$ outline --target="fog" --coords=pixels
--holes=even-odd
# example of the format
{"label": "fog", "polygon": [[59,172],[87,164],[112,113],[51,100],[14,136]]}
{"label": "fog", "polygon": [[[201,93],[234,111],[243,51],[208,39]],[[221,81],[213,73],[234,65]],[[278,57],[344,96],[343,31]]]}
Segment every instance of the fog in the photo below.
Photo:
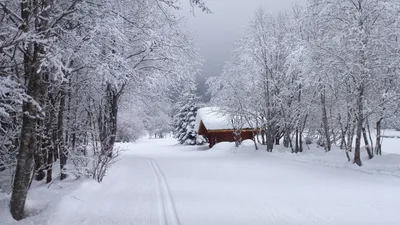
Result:
{"label": "fog", "polygon": [[197,9],[193,11],[187,1],[183,0],[181,14],[186,17],[188,29],[195,35],[195,43],[205,61],[203,65],[201,74],[197,78],[199,93],[203,96],[205,89],[204,82],[207,77],[218,76],[221,72],[224,64],[227,60],[233,48],[234,41],[238,39],[244,31],[246,26],[252,17],[255,10],[262,6],[267,12],[274,13],[282,11],[290,11],[293,4],[305,2],[302,0],[227,0],[207,0],[207,6],[212,10],[212,14],[206,14]]}

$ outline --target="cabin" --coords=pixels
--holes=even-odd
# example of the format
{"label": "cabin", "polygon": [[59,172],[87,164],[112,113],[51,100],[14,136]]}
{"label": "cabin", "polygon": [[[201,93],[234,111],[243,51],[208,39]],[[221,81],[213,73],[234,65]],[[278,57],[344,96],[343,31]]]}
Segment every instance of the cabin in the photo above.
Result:
{"label": "cabin", "polygon": [[[200,108],[197,112],[195,129],[196,129],[198,134],[203,136],[207,138],[209,142],[209,147],[212,148],[216,143],[225,142],[233,142],[235,141],[233,133],[234,131],[233,126],[231,122],[230,116],[223,112],[217,107],[207,107],[203,108]],[[253,129],[250,125],[246,124],[243,128],[242,126],[241,137],[242,140],[249,139],[253,139]]]}

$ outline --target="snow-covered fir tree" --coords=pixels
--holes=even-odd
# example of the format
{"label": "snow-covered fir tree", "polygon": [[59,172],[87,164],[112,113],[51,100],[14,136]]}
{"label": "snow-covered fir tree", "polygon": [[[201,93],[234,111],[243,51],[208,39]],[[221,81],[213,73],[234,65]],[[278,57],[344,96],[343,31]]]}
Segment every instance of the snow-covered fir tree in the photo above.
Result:
{"label": "snow-covered fir tree", "polygon": [[185,89],[178,102],[177,101],[177,106],[179,109],[177,113],[174,117],[174,137],[178,139],[179,143],[189,145],[204,144],[205,142],[203,139],[198,137],[197,132],[194,128],[195,128],[195,122],[198,108],[197,101],[196,90],[194,85],[190,85],[190,87]]}

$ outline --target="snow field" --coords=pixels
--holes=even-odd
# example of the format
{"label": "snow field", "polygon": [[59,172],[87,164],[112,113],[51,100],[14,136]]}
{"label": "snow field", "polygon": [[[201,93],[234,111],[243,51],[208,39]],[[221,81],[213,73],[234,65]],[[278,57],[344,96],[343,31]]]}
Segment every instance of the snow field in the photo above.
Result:
{"label": "snow field", "polygon": [[[204,146],[185,146],[177,145],[174,139],[142,139],[136,144],[131,143],[119,144],[119,148],[128,149],[113,166],[101,184],[86,180],[56,183],[49,188],[40,184],[35,184],[29,195],[28,206],[33,209],[39,209],[40,213],[17,223],[12,220],[8,213],[6,202],[0,199],[0,215],[5,217],[5,224],[73,225],[78,224],[95,225],[99,224],[170,225],[235,225],[243,224],[308,225],[312,224],[331,225],[377,224],[384,225],[400,225],[400,194],[398,190],[400,180],[396,173],[387,169],[386,165],[399,165],[397,155],[385,155],[369,161],[364,160],[366,171],[346,162],[344,152],[335,149],[328,154],[314,146],[302,154],[292,154],[278,147],[273,153],[266,153],[261,146],[260,151],[254,151],[252,142],[246,140],[241,147],[235,148],[233,143],[221,143],[209,150]],[[381,171],[377,171],[378,165],[382,166]],[[368,167],[374,169],[367,172]]]}
{"label": "snow field", "polygon": [[[181,224],[400,224],[396,211],[399,207],[396,201],[400,200],[400,195],[395,191],[400,182],[396,177],[378,174],[372,175],[357,171],[355,166],[351,171],[347,168],[333,168],[320,165],[314,165],[311,159],[308,164],[294,161],[298,156],[279,152],[269,153],[262,151],[254,152],[252,143],[245,142],[243,147],[235,149],[233,143],[220,143],[208,152],[201,147],[181,147],[170,144],[170,148],[165,147],[143,150],[138,149],[129,153],[135,155],[154,157],[168,179],[170,189],[174,199]],[[303,157],[313,159],[312,155],[306,152]],[[346,161],[345,156],[340,154],[342,160]]]}

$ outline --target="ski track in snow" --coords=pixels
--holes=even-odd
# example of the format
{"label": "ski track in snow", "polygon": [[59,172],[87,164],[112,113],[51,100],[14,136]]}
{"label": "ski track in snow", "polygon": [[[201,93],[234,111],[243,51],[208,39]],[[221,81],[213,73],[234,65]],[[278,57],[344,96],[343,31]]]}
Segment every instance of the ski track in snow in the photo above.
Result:
{"label": "ski track in snow", "polygon": [[62,200],[55,212],[45,224],[50,225],[112,225],[138,225],[142,224],[157,225],[162,224],[162,218],[159,218],[157,207],[156,182],[152,179],[153,175],[152,167],[147,160],[140,159],[130,156],[122,158],[107,176],[101,184],[93,183],[85,186],[75,191]]}
{"label": "ski track in snow", "polygon": [[61,213],[52,219],[46,224],[85,225],[111,224],[126,225],[131,224],[145,225],[149,224],[160,225],[181,225],[169,187],[166,178],[155,160],[151,158],[127,155],[122,158],[117,167],[112,169],[112,173],[108,176],[106,176],[103,183],[99,185],[98,189],[84,192],[82,194],[80,189],[68,196],[69,207],[60,209]]}
{"label": "ski track in snow", "polygon": [[179,217],[178,216],[173,199],[172,195],[171,195],[167,181],[164,175],[159,167],[157,163],[154,159],[148,158],[149,162],[150,163],[153,170],[156,181],[158,187],[157,189],[159,201],[159,210],[161,221],[163,225],[180,225]]}
{"label": "ski track in snow", "polygon": [[[53,202],[44,211],[37,215],[17,223],[7,219],[5,225],[150,225],[268,225],[351,225],[355,224],[372,225],[400,225],[400,195],[398,189],[400,181],[397,177],[370,175],[350,170],[320,166],[311,164],[294,162],[291,155],[243,152],[229,152],[229,144],[223,145],[205,152],[203,148],[177,145],[175,140],[142,140],[138,143],[118,144],[127,151],[122,154],[120,160],[112,166],[101,184],[94,181],[84,181],[77,189],[56,199],[32,199],[34,203]],[[63,189],[52,189],[56,191]]]}
{"label": "ski track in snow", "polygon": [[277,223],[275,219],[275,217],[273,213],[273,208],[268,205],[266,204],[268,203],[264,203],[266,208],[266,210],[268,213],[268,215],[271,220],[273,224],[273,225],[277,225]]}

